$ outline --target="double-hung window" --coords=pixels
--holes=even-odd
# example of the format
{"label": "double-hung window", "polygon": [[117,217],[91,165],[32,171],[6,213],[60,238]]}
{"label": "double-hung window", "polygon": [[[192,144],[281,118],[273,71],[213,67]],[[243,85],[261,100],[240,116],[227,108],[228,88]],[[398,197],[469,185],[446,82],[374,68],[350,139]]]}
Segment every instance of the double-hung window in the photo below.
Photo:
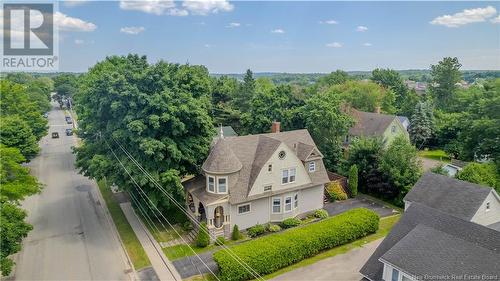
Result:
{"label": "double-hung window", "polygon": [[294,208],[295,210],[298,206],[298,196],[297,192],[294,196]]}
{"label": "double-hung window", "polygon": [[287,196],[286,198],[285,196],[285,205],[284,203],[285,210],[283,211],[287,212],[290,212],[292,209],[292,198],[291,196]]}
{"label": "double-hung window", "polygon": [[398,270],[393,268],[392,271],[391,281],[398,281],[399,279],[399,272]]}
{"label": "double-hung window", "polygon": [[272,201],[272,213],[280,213],[281,211],[281,198],[273,198]]}
{"label": "double-hung window", "polygon": [[218,193],[227,193],[227,179],[225,178],[218,178]]}
{"label": "double-hung window", "polygon": [[246,204],[238,206],[238,214],[245,214],[250,212],[250,204]]}
{"label": "double-hung window", "polygon": [[208,191],[211,192],[215,193],[215,178],[210,176],[208,176]]}
{"label": "double-hung window", "polygon": [[311,161],[310,163],[309,161],[308,168],[309,172],[314,172],[316,169],[316,165],[315,161]]}
{"label": "double-hung window", "polygon": [[282,170],[282,184],[292,183],[295,182],[296,176],[296,168],[288,168],[290,169],[286,169]]}

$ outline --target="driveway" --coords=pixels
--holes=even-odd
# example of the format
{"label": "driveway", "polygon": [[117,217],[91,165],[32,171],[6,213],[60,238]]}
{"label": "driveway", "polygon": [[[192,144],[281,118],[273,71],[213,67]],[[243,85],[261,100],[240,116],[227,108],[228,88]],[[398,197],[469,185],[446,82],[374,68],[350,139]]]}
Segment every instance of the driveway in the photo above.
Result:
{"label": "driveway", "polygon": [[295,281],[310,280],[326,280],[330,281],[334,280],[345,281],[358,281],[364,277],[358,272],[382,241],[384,239],[382,238],[375,241],[368,243],[361,247],[355,248],[344,254],[337,255],[317,262],[308,266],[302,267],[283,274],[271,280]]}
{"label": "driveway", "polygon": [[374,211],[378,213],[382,217],[389,216],[398,213],[398,211],[391,208],[373,200],[370,198],[361,194],[360,194],[355,198],[351,198],[346,200],[327,203],[324,205],[324,209],[328,212],[330,216],[336,215],[351,209],[363,207]]}
{"label": "driveway", "polygon": [[422,169],[423,167],[424,172],[426,172],[432,169],[441,165],[444,165],[445,163],[440,161],[426,158],[422,157],[418,157],[422,164]]}

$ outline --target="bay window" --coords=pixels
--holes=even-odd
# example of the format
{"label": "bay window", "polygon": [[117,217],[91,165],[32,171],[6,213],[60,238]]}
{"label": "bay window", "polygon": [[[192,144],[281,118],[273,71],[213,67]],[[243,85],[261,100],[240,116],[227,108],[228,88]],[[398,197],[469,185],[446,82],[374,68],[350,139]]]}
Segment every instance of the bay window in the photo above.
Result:
{"label": "bay window", "polygon": [[208,191],[211,192],[215,193],[215,178],[211,176],[208,176]]}
{"label": "bay window", "polygon": [[227,193],[227,178],[218,178],[218,193]]}

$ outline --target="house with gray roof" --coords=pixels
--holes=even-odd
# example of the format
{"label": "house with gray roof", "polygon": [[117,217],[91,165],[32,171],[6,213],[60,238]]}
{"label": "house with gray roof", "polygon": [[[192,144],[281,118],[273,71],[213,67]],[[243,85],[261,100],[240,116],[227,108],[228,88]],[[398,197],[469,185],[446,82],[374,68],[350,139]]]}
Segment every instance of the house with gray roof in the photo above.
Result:
{"label": "house with gray roof", "polygon": [[369,280],[401,281],[422,280],[497,280],[500,273],[500,211],[498,194],[490,188],[472,184],[431,173],[426,173],[417,183],[405,198],[405,210],[404,214],[361,269],[360,273]]}
{"label": "house with gray roof", "polygon": [[381,138],[384,144],[387,145],[391,143],[393,139],[400,135],[402,135],[409,139],[409,135],[407,129],[401,122],[399,116],[383,114],[376,112],[364,112],[352,108],[347,111],[353,118],[355,123],[349,130],[344,142],[347,147],[353,139],[361,137],[376,137]]}
{"label": "house with gray roof", "polygon": [[323,207],[323,193],[324,185],[329,179],[322,160],[323,156],[316,146],[307,130],[300,130],[279,132],[279,124],[273,124],[273,133],[230,137],[226,137],[222,132],[212,146],[209,154],[202,166],[202,173],[182,183],[186,193],[187,206],[196,219],[206,222],[209,230],[215,236],[230,236],[233,226],[237,224],[240,229],[245,229],[257,224],[264,224],[270,222],[280,222],[286,218],[295,217],[319,209]]}

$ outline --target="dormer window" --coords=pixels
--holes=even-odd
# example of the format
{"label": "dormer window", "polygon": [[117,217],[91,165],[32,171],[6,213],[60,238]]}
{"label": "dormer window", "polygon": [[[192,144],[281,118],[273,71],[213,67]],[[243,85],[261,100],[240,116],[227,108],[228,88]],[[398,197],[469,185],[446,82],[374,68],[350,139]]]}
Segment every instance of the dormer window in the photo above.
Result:
{"label": "dormer window", "polygon": [[208,176],[208,191],[211,192],[215,193],[215,178],[211,176]]}
{"label": "dormer window", "polygon": [[311,172],[315,172],[316,168],[316,164],[315,161],[312,161],[308,163],[308,171]]}
{"label": "dormer window", "polygon": [[227,178],[218,178],[218,193],[227,193]]}

